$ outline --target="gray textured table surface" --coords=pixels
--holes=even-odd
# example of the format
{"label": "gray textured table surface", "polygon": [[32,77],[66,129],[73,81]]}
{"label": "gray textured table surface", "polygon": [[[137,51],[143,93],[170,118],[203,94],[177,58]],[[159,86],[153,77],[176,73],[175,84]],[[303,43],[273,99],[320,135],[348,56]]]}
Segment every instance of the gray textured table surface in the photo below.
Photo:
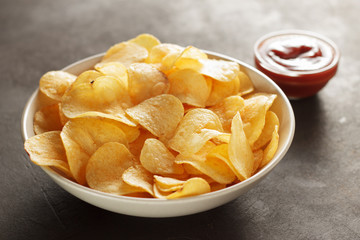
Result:
{"label": "gray textured table surface", "polygon": [[[0,0],[0,92],[0,239],[93,239],[106,236],[110,239],[360,239],[360,103],[359,99],[360,81],[360,30],[358,22],[360,10],[360,1],[354,0],[313,1],[277,0],[187,1],[122,1],[110,0],[98,1]],[[293,144],[285,158],[266,179],[254,188],[234,201],[210,211],[185,217],[158,219],[147,219],[115,214],[84,203],[61,189],[44,174],[40,168],[30,163],[24,150],[20,129],[21,114],[26,101],[37,86],[40,76],[49,70],[60,69],[77,60],[104,51],[111,45],[145,32],[152,33],[163,42],[191,45],[226,54],[253,65],[252,47],[257,38],[271,31],[290,28],[307,29],[326,35],[338,44],[342,53],[341,63],[337,76],[317,95],[307,99],[291,102],[294,109],[297,127]]]}

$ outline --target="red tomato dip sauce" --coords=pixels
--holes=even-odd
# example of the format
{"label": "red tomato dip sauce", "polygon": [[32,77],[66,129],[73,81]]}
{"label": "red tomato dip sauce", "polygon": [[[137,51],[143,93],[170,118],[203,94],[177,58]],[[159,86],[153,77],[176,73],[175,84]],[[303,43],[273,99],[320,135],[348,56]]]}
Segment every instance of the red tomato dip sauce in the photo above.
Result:
{"label": "red tomato dip sauce", "polygon": [[314,95],[325,86],[328,81],[334,76],[337,70],[340,54],[336,45],[329,39],[318,34],[307,31],[299,30],[287,30],[285,31],[275,32],[264,36],[257,41],[254,48],[255,56],[255,64],[258,69],[267,75],[279,85],[288,97],[294,99],[308,97]]}

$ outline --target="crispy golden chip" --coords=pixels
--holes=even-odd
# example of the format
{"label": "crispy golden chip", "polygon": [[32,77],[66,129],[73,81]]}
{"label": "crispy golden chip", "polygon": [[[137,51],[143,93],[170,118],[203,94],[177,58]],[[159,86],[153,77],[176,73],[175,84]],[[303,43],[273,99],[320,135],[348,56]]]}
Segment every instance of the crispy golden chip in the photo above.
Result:
{"label": "crispy golden chip", "polygon": [[136,139],[136,140],[130,143],[129,144],[129,149],[134,156],[139,159],[140,157],[141,151],[143,147],[145,141],[149,138],[153,138],[157,137],[155,136],[151,133],[145,129],[140,128],[139,131],[139,135]]}
{"label": "crispy golden chip", "polygon": [[135,63],[130,65],[128,69],[129,79],[129,94],[133,103],[138,104],[143,101],[152,97],[166,93],[167,93],[169,86],[168,81],[165,75],[157,69],[149,64],[141,63]]}
{"label": "crispy golden chip", "polygon": [[63,173],[68,177],[72,176],[66,156],[64,146],[60,137],[60,131],[50,131],[31,137],[25,141],[24,147],[30,158],[32,162],[40,166],[45,166],[54,167],[59,170]]}
{"label": "crispy golden chip", "polygon": [[184,110],[182,103],[179,99],[172,95],[167,94],[163,94],[152,98],[148,99],[137,105],[133,107],[126,110],[126,113],[146,129],[156,136],[162,138],[166,138],[172,135],[183,116]]}
{"label": "crispy golden chip", "polygon": [[[181,54],[184,48],[175,44],[163,43],[153,47],[150,52],[149,57],[147,61],[149,63],[162,63],[163,59],[169,54]],[[173,59],[176,60],[176,59],[177,58]]]}
{"label": "crispy golden chip", "polygon": [[176,191],[182,188],[182,187],[185,182],[185,181],[177,179],[170,177],[165,177],[157,175],[154,175],[154,181],[160,191],[165,192],[171,192]]}
{"label": "crispy golden chip", "polygon": [[244,130],[251,146],[253,146],[254,143],[260,136],[265,124],[265,119],[266,113],[272,104],[277,95],[272,94],[270,95],[264,94],[256,94],[244,100],[244,107],[240,110],[241,115],[244,125]]}
{"label": "crispy golden chip", "polygon": [[[186,156],[188,156],[197,152],[202,148],[207,141],[223,134],[221,131],[210,129],[205,128],[195,132],[187,132],[191,135],[185,136],[181,136],[181,132],[177,132],[176,136],[169,142],[169,146],[176,151]],[[187,130],[191,130],[191,129],[187,127]],[[183,143],[183,145],[180,144]]]}
{"label": "crispy golden chip", "polygon": [[60,102],[63,95],[69,86],[75,81],[76,77],[75,75],[62,71],[52,71],[45,73],[41,78],[39,83],[39,87],[40,91],[50,98],[56,101]]}
{"label": "crispy golden chip", "polygon": [[62,101],[62,110],[65,116],[69,118],[72,118],[88,116],[95,116],[113,119],[124,123],[131,126],[136,126],[125,114],[124,109],[132,105],[126,87],[113,77],[109,76],[103,76],[94,71],[87,71],[82,73],[64,95]]}
{"label": "crispy golden chip", "polygon": [[240,88],[239,92],[241,96],[248,94],[254,91],[254,87],[252,81],[250,79],[244,72],[240,71],[238,75],[239,82],[240,84]]}
{"label": "crispy golden chip", "polygon": [[[208,59],[208,56],[201,50],[197,48],[192,46],[188,46],[180,52],[176,52],[176,54],[172,54],[172,64],[167,65],[168,69],[175,66],[182,69],[187,69],[187,68],[195,70],[199,69],[202,65],[200,64],[198,60],[203,59]],[[198,68],[194,68],[194,65],[198,66]],[[166,61],[169,62],[170,64],[170,61]]]}
{"label": "crispy golden chip", "polygon": [[89,186],[94,189],[104,192],[120,195],[142,191],[139,189],[129,185],[123,181],[122,176],[123,172],[127,169],[135,164],[134,157],[124,145],[120,143],[116,142],[108,142],[99,147],[93,154],[88,161],[86,168],[86,180]]}
{"label": "crispy golden chip", "polygon": [[151,49],[155,46],[160,44],[160,41],[154,36],[150,34],[141,34],[134,38],[129,40],[128,42],[135,43],[147,49],[150,54]]}
{"label": "crispy golden chip", "polygon": [[212,78],[218,81],[225,82],[229,82],[236,78],[240,71],[239,66],[237,63],[229,61],[213,59],[203,59],[183,58],[185,59],[176,61],[175,66],[180,69],[190,68],[204,75]]}
{"label": "crispy golden chip", "polygon": [[182,164],[186,173],[192,176],[198,176],[202,175],[202,172],[201,172],[197,169],[191,165],[187,163],[184,163]]}
{"label": "crispy golden chip", "polygon": [[185,59],[185,58],[198,59],[208,59],[208,57],[206,53],[205,53],[201,50],[193,46],[189,46],[185,48],[181,54],[178,60]]}
{"label": "crispy golden chip", "polygon": [[261,148],[267,144],[272,138],[273,133],[276,126],[279,126],[279,120],[277,116],[274,112],[270,111],[269,110],[266,114],[265,119],[265,124],[260,136],[259,137],[255,143],[253,145],[253,149],[256,150]]}
{"label": "crispy golden chip", "polygon": [[144,191],[148,192],[149,194],[154,195],[153,188],[153,174],[146,170],[143,166],[139,165],[135,165],[128,168],[122,175],[123,180],[128,184],[134,187],[140,188]]}
{"label": "crispy golden chip", "polygon": [[201,107],[205,107],[205,104],[209,96],[211,89],[211,80],[205,78],[199,73],[191,69],[184,69],[172,72],[168,77],[170,84],[170,88],[169,93],[175,96],[180,99],[182,103],[185,103],[194,106]]}
{"label": "crispy golden chip", "polygon": [[279,137],[278,130],[279,126],[277,125],[276,125],[272,135],[272,139],[271,140],[265,149],[263,159],[261,163],[260,168],[264,167],[265,165],[269,163],[274,156],[277,150],[279,141]]}
{"label": "crispy golden chip", "polygon": [[184,156],[181,154],[177,155],[175,162],[179,164],[187,163],[191,165],[202,173],[208,176],[217,182],[224,184],[228,184],[234,181],[236,177],[232,171],[225,162],[224,162],[219,158],[208,156],[209,153],[216,145],[208,141],[201,150],[197,153],[190,156]]}
{"label": "crispy golden chip", "polygon": [[[225,162],[228,162],[229,167],[232,167],[232,165],[229,160],[228,147],[228,143],[225,143],[217,145],[208,153],[209,158],[210,157],[215,157],[221,159]],[[230,142],[230,139],[229,140]]]}
{"label": "crispy golden chip", "polygon": [[[131,143],[138,139],[138,138],[140,134],[140,130],[138,126],[135,127],[116,121],[114,124],[121,129],[124,133],[129,144],[130,143]],[[111,120],[110,121],[111,123]]]}
{"label": "crispy golden chip", "polygon": [[[231,162],[229,156],[229,145],[228,143],[224,143],[219,145],[218,145],[214,148],[208,153],[208,157],[211,157],[220,159],[225,163],[227,164],[234,174],[236,174],[236,170],[232,163]],[[230,138],[229,141],[230,143]]]}
{"label": "crispy golden chip", "polygon": [[62,125],[63,127],[69,119],[65,116],[62,110],[62,104],[60,103],[58,104],[59,108],[59,113],[60,121]]}
{"label": "crispy golden chip", "polygon": [[239,72],[239,66],[238,64],[234,62],[221,60],[207,59],[201,59],[200,62],[203,66],[200,71],[203,74],[219,81],[225,82],[232,81],[238,76]]}
{"label": "crispy golden chip", "polygon": [[54,105],[45,106],[35,113],[33,122],[33,126],[35,134],[38,134],[50,131],[54,131],[58,130],[59,131],[61,130],[63,125],[62,124],[60,118],[59,108],[59,104],[52,104]]}
{"label": "crispy golden chip", "polygon": [[[93,82],[94,81],[99,77],[104,76],[104,74],[95,70],[89,70],[82,72],[76,79],[72,84],[70,87],[73,87],[75,85],[80,85]],[[66,90],[69,91],[69,90],[70,89]]]}
{"label": "crispy golden chip", "polygon": [[157,184],[153,184],[153,187],[154,197],[160,199],[167,199],[165,198],[173,192],[165,192],[160,190]]}
{"label": "crispy golden chip", "polygon": [[162,142],[154,138],[151,138],[146,140],[142,149],[140,157],[140,161],[143,167],[149,171],[154,174],[165,175],[178,174],[182,174],[184,171],[183,167],[179,164],[175,164],[175,157],[167,148]]}
{"label": "crispy golden chip", "polygon": [[78,183],[84,185],[86,184],[85,173],[87,163],[89,159],[96,150],[105,143],[110,142],[118,142],[128,146],[127,139],[125,134],[120,127],[119,127],[114,123],[105,119],[95,118],[78,118],[69,120],[65,125],[61,133],[61,137],[65,148],[67,157],[71,172]]}
{"label": "crispy golden chip", "polygon": [[124,85],[128,90],[128,75],[127,70],[125,66],[119,62],[107,62],[109,63],[104,63],[96,64],[95,67],[96,70],[105,75],[112,76],[116,78],[116,79],[120,81],[121,85]]}
{"label": "crispy golden chip", "polygon": [[168,53],[167,55],[162,58],[160,65],[158,68],[161,71],[167,75],[168,75],[172,72],[174,64],[181,54],[181,53],[180,49],[179,51],[176,51]]}
{"label": "crispy golden chip", "polygon": [[191,69],[201,74],[202,74],[201,70],[203,66],[199,59],[193,58],[179,58],[181,54],[182,53],[179,53],[173,63],[172,67],[175,69]]}
{"label": "crispy golden chip", "polygon": [[206,109],[197,108],[189,111],[183,118],[179,124],[173,137],[168,143],[169,147],[178,152],[186,156],[195,153],[200,150],[205,143],[209,140],[217,136],[222,134],[223,131],[221,123],[217,115],[210,110]]}
{"label": "crispy golden chip", "polygon": [[183,185],[182,188],[171,194],[166,196],[167,199],[173,199],[186,197],[198,195],[207,193],[211,191],[210,186],[207,181],[199,177],[189,178]]}
{"label": "crispy golden chip", "polygon": [[212,106],[218,104],[225,98],[238,93],[239,89],[239,79],[240,78],[236,77],[232,80],[227,82],[222,82],[214,80],[212,80],[212,88],[209,97],[206,102],[206,106]]}
{"label": "crispy golden chip", "polygon": [[225,132],[230,132],[231,130],[231,122],[236,113],[241,110],[244,106],[244,100],[242,97],[238,96],[231,96],[224,99],[219,103],[212,107],[208,109],[212,110],[215,114],[217,114],[222,124],[223,128]]}
{"label": "crispy golden chip", "polygon": [[236,174],[239,180],[243,181],[249,178],[253,172],[254,162],[254,156],[247,138],[243,129],[242,120],[238,112],[234,117],[232,121],[231,130],[231,136],[228,148],[229,159],[235,170],[235,174]]}
{"label": "crispy golden chip", "polygon": [[262,149],[260,149],[253,151],[254,159],[254,161],[253,174],[255,174],[259,168],[264,156],[264,153]]}
{"label": "crispy golden chip", "polygon": [[224,133],[222,134],[217,136],[212,139],[211,141],[218,145],[226,143],[227,144],[229,143],[231,135],[230,133]]}
{"label": "crispy golden chip", "polygon": [[102,58],[101,63],[114,62],[120,62],[126,67],[130,66],[133,63],[139,63],[144,62],[147,58],[149,54],[147,49],[144,47],[139,45],[139,44],[131,42],[123,42],[116,44],[107,50],[107,51],[104,57]]}

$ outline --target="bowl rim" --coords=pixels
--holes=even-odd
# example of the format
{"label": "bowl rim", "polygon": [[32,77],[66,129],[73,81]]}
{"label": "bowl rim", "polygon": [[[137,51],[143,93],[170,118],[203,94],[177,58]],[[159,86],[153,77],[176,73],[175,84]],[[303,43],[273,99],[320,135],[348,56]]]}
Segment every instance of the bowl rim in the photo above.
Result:
{"label": "bowl rim", "polygon": [[[233,61],[244,67],[249,69],[267,80],[276,90],[276,94],[280,95],[284,102],[289,112],[289,133],[283,141],[286,143],[282,149],[278,149],[276,154],[272,160],[268,164],[255,174],[249,178],[245,180],[220,190],[199,195],[184,198],[167,200],[169,199],[145,198],[140,198],[128,196],[123,196],[102,192],[79,184],[62,176],[49,167],[41,166],[42,170],[51,177],[70,187],[73,187],[81,191],[90,194],[118,200],[123,202],[159,204],[176,205],[180,203],[188,203],[221,197],[246,187],[262,179],[278,164],[285,155],[290,147],[294,137],[295,131],[295,119],[293,110],[289,100],[288,99],[285,94],[276,83],[263,73],[252,66],[239,60],[226,55],[206,50],[202,50],[212,58],[218,58]],[[25,106],[22,114],[21,125],[22,137],[24,142],[32,136],[27,133],[27,119],[29,119],[30,111],[32,105],[38,96],[39,88],[38,88],[32,93]],[[64,71],[77,65],[102,57],[106,53],[105,52],[93,55],[77,61],[61,69]]]}

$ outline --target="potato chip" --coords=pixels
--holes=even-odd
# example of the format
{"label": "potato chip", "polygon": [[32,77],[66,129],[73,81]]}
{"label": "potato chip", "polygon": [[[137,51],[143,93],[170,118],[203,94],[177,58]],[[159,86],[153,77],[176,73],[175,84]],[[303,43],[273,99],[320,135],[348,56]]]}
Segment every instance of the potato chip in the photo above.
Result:
{"label": "potato chip", "polygon": [[59,115],[60,121],[62,126],[64,126],[69,119],[65,116],[62,110],[62,104],[60,103],[58,104],[59,110]]}
{"label": "potato chip", "polygon": [[166,93],[167,93],[169,86],[168,81],[165,75],[157,69],[149,64],[141,63],[135,63],[130,65],[128,69],[129,79],[129,94],[131,99],[134,104],[137,104],[149,98]]}
{"label": "potato chip", "polygon": [[136,140],[130,143],[129,144],[129,149],[132,154],[137,158],[139,159],[140,158],[140,154],[143,147],[145,141],[149,138],[153,138],[157,137],[155,136],[151,133],[145,129],[141,128],[139,130],[139,135],[136,139]]}
{"label": "potato chip", "polygon": [[109,62],[107,63],[96,64],[95,66],[95,69],[101,73],[102,73],[105,75],[111,76],[116,78],[119,82],[120,80],[121,85],[124,85],[127,90],[128,88],[128,75],[127,70],[125,66],[119,62]]}
{"label": "potato chip", "polygon": [[110,142],[118,142],[128,146],[126,135],[117,125],[105,119],[93,118],[78,118],[69,120],[65,125],[61,133],[61,137],[66,151],[66,154],[71,172],[78,183],[84,185],[86,184],[85,173],[87,163],[89,159],[96,150],[105,143]]}
{"label": "potato chip", "polygon": [[60,131],[50,131],[37,135],[33,136],[25,141],[24,147],[30,158],[32,162],[40,166],[45,166],[54,167],[59,170],[63,173],[68,177],[72,176],[66,156],[64,146],[60,137]]}
{"label": "potato chip", "polygon": [[262,149],[260,149],[253,151],[254,159],[253,175],[255,173],[256,173],[262,162],[264,155],[264,153]]}
{"label": "potato chip", "polygon": [[39,87],[40,91],[50,98],[58,102],[60,102],[62,98],[63,95],[69,86],[75,81],[76,77],[75,75],[62,71],[52,71],[45,73],[41,78],[39,83]]}
{"label": "potato chip", "polygon": [[106,54],[104,56],[101,61],[101,63],[114,62],[120,62],[126,67],[130,66],[133,63],[139,63],[144,62],[147,58],[149,54],[147,49],[144,47],[139,45],[139,44],[132,42],[123,42],[116,44],[107,50]]}
{"label": "potato chip", "polygon": [[199,176],[204,174],[197,169],[191,165],[187,163],[184,163],[182,164],[186,173],[193,176]]}
{"label": "potato chip", "polygon": [[260,136],[259,137],[255,143],[253,145],[253,149],[256,150],[261,148],[267,144],[272,138],[273,133],[276,126],[279,126],[279,120],[277,116],[274,112],[270,111],[269,110],[266,114],[265,119],[265,124]]}
{"label": "potato chip", "polygon": [[[167,64],[168,69],[172,67],[176,67],[178,68],[185,69],[189,68],[194,70],[195,69],[193,64],[197,65],[200,69],[201,68],[201,64],[197,61],[200,59],[208,59],[208,56],[201,50],[197,48],[192,46],[188,46],[180,52],[177,52],[177,54],[171,54],[173,55],[171,64]],[[169,62],[171,61],[166,61]],[[185,67],[188,66],[190,67]]]}
{"label": "potato chip", "polygon": [[126,113],[146,129],[156,136],[162,138],[166,138],[172,135],[181,119],[182,119],[184,113],[184,109],[180,100],[172,95],[167,94],[163,94],[152,98],[148,99],[133,107],[126,110]]}
{"label": "potato chip", "polygon": [[165,192],[173,192],[178,190],[181,189],[185,181],[176,179],[171,177],[165,177],[157,175],[154,175],[154,181],[160,191]]}
{"label": "potato chip", "polygon": [[207,193],[211,191],[210,186],[207,181],[199,177],[189,178],[183,185],[182,188],[171,194],[165,197],[168,199],[171,199],[180,198],[198,195]]}
{"label": "potato chip", "polygon": [[[191,69],[201,74],[202,74],[201,70],[203,66],[199,59],[193,58],[179,58],[181,54],[180,52],[177,56],[178,56],[174,61],[172,66],[170,66],[175,68],[173,69]],[[208,77],[207,75],[206,77]]]}
{"label": "potato chip", "polygon": [[162,142],[154,138],[148,138],[145,142],[143,147],[141,151],[140,160],[142,166],[150,172],[154,174],[165,175],[178,174],[182,174],[184,171],[183,167],[179,164],[175,164],[175,157],[167,148]]}
{"label": "potato chip", "polygon": [[277,150],[279,141],[279,137],[278,130],[279,126],[277,125],[276,125],[272,135],[272,139],[271,140],[265,149],[263,159],[261,163],[260,168],[264,167],[265,165],[269,163],[274,156]]}
{"label": "potato chip", "polygon": [[[104,74],[95,70],[88,70],[83,72],[82,72],[71,85],[70,87],[73,87],[77,85],[87,84],[92,82],[95,81],[98,77],[105,76]],[[66,90],[69,91],[69,89]]]}
{"label": "potato chip", "polygon": [[[135,141],[139,137],[140,133],[139,125],[134,127],[112,119],[104,118],[103,119],[104,122],[108,122],[112,124],[116,125],[116,127],[120,128],[124,133],[128,143],[131,143]],[[96,112],[95,114],[94,112],[93,115],[88,114],[87,118],[102,118],[101,116],[97,116]]]}
{"label": "potato chip", "polygon": [[129,40],[128,42],[135,43],[145,48],[150,52],[153,47],[160,44],[160,41],[154,36],[150,34],[141,34],[134,38]]}
{"label": "potato chip", "polygon": [[206,53],[205,53],[201,50],[193,46],[189,46],[185,48],[181,54],[178,60],[189,58],[194,59],[208,59],[208,57]]}
{"label": "potato chip", "polygon": [[228,162],[229,167],[232,167],[232,165],[229,161],[228,147],[228,143],[224,143],[222,144],[216,145],[215,147],[211,149],[211,150],[208,154],[209,157],[215,157],[221,159],[225,162]]}
{"label": "potato chip", "polygon": [[123,181],[122,176],[123,172],[127,169],[135,164],[133,155],[129,151],[126,146],[120,143],[116,142],[108,142],[99,147],[93,154],[88,161],[86,168],[86,180],[89,186],[94,189],[104,192],[120,195],[141,191],[140,189],[134,187],[129,185]]}
{"label": "potato chip", "polygon": [[208,154],[216,145],[210,142],[207,142],[202,149],[195,154],[188,156],[184,156],[181,154],[177,155],[175,162],[181,164],[186,163],[191,165],[202,173],[208,176],[217,182],[224,184],[229,184],[235,180],[235,176],[231,169],[229,168],[227,164],[220,159],[215,157],[208,156]]}
{"label": "potato chip", "polygon": [[131,126],[137,125],[131,121],[125,114],[124,109],[132,105],[126,88],[115,78],[111,76],[104,76],[100,75],[94,71],[87,71],[80,75],[74,83],[63,96],[62,103],[62,110],[65,116],[69,118],[72,118],[88,116],[95,116],[113,119],[124,123]]}
{"label": "potato chip", "polygon": [[181,54],[184,48],[175,44],[163,43],[153,47],[150,52],[149,57],[147,61],[149,63],[162,63],[162,60],[169,54],[173,54],[173,53],[177,54]]}
{"label": "potato chip", "polygon": [[238,64],[234,62],[222,60],[212,59],[192,59],[192,61],[189,61],[189,58],[185,58],[185,60],[180,61],[176,61],[175,66],[180,69],[190,68],[204,75],[212,78],[218,81],[225,82],[230,82],[238,76],[240,70]]}
{"label": "potato chip", "polygon": [[140,188],[144,191],[148,192],[149,194],[154,195],[153,188],[153,175],[142,166],[140,165],[136,165],[128,168],[122,175],[123,180],[128,184],[134,187]]}
{"label": "potato chip", "polygon": [[236,77],[232,80],[227,82],[222,82],[214,80],[212,80],[212,88],[209,97],[206,102],[206,106],[212,106],[218,104],[225,98],[238,93],[239,89],[239,81],[238,77]]}
{"label": "potato chip", "polygon": [[63,125],[62,124],[60,118],[59,108],[59,104],[52,104],[54,105],[45,106],[35,113],[33,122],[33,126],[35,134],[38,134],[50,131],[54,131],[56,130],[61,131]]}
{"label": "potato chip", "polygon": [[168,195],[169,195],[173,192],[165,192],[160,190],[157,184],[153,184],[153,187],[154,197],[160,199],[166,199]]}
{"label": "potato chip", "polygon": [[251,146],[253,146],[254,142],[258,139],[264,127],[265,123],[265,119],[266,113],[272,104],[276,96],[274,95],[256,94],[249,98],[245,99],[244,103],[244,107],[240,110],[241,115],[244,125],[244,130]]}
{"label": "potato chip", "polygon": [[224,143],[228,144],[230,141],[231,134],[229,133],[224,133],[220,135],[214,137],[211,141],[218,145],[224,144]]}
{"label": "potato chip", "polygon": [[219,118],[222,124],[224,131],[229,133],[231,130],[231,122],[236,113],[241,110],[244,106],[244,100],[242,97],[238,96],[231,96],[224,99],[219,103],[209,109],[213,111]]}
{"label": "potato chip", "polygon": [[198,108],[189,111],[183,118],[179,124],[173,137],[168,143],[169,147],[178,152],[184,155],[190,155],[199,151],[206,142],[211,139],[217,136],[222,134],[223,130],[219,119],[217,115],[211,111],[207,109]]}
{"label": "potato chip", "polygon": [[[229,158],[229,145],[228,143],[224,143],[219,145],[218,145],[214,148],[208,153],[208,157],[216,158],[220,159],[225,163],[226,163],[233,173],[237,173],[235,172],[237,171],[231,162]],[[230,143],[230,138],[229,141]]]}
{"label": "potato chip", "polygon": [[240,71],[238,75],[239,82],[240,86],[239,94],[242,96],[250,93],[254,91],[254,87],[252,82],[248,76],[242,71]]}
{"label": "potato chip", "polygon": [[191,69],[182,69],[184,70],[173,71],[168,77],[170,84],[170,88],[169,93],[175,96],[180,99],[182,103],[185,103],[194,106],[201,107],[205,107],[205,104],[209,96],[211,88],[211,80],[205,78],[199,73]]}
{"label": "potato chip", "polygon": [[173,68],[176,61],[179,57],[181,55],[181,51],[180,50],[178,51],[171,52],[164,56],[161,61],[160,66],[157,68],[161,71],[167,75],[169,75],[172,71],[175,68]]}
{"label": "potato chip", "polygon": [[231,136],[228,148],[229,159],[235,170],[235,174],[236,174],[239,180],[243,181],[249,178],[253,172],[254,162],[254,156],[247,138],[243,129],[242,120],[238,112],[234,117],[232,121],[231,130]]}

